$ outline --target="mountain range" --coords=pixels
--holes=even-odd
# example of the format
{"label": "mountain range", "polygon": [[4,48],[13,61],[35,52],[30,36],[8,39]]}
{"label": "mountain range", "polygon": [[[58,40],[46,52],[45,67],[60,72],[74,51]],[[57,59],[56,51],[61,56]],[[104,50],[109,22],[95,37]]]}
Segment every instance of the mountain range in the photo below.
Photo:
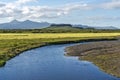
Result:
{"label": "mountain range", "polygon": [[[39,29],[48,27],[53,24],[46,22],[36,22],[28,20],[23,21],[13,20],[13,21],[6,23],[1,23],[0,25],[0,29]],[[85,29],[85,28],[89,28],[100,29],[119,29],[117,28],[112,26],[98,27],[94,26],[96,27],[92,26],[78,24],[76,25],[72,25],[73,27],[77,27]]]}
{"label": "mountain range", "polygon": [[0,24],[0,29],[38,29],[50,26],[50,23],[46,22],[36,22],[28,20],[24,21],[13,20],[13,21],[6,23],[4,23]]}
{"label": "mountain range", "polygon": [[73,25],[73,27],[79,27],[85,29],[90,28],[93,29],[91,28],[96,29],[110,29],[114,30],[119,28],[112,26],[93,26],[83,25],[79,24],[81,25]]}

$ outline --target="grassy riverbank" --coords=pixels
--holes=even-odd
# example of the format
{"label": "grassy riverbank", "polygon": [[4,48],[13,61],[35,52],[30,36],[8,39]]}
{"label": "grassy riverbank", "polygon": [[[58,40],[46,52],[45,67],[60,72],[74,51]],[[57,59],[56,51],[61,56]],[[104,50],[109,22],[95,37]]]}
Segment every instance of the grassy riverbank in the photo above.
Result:
{"label": "grassy riverbank", "polygon": [[87,60],[92,62],[97,65],[101,69],[107,73],[108,73],[115,76],[120,77],[120,41],[118,40],[116,41],[112,41],[96,42],[92,42],[90,43],[77,45],[66,48],[67,54],[73,56],[79,56],[79,59]]}
{"label": "grassy riverbank", "polygon": [[98,40],[103,40],[108,39],[106,40],[115,39],[115,35],[116,36],[120,35],[120,33],[112,33],[114,34],[110,33],[57,33],[55,34],[51,33],[47,34],[49,33],[40,34],[24,33],[23,34],[17,33],[3,33],[1,34],[0,35],[0,51],[1,49],[0,54],[0,66],[1,66],[5,65],[6,61],[7,61],[12,58],[16,56],[22,52],[30,49],[42,46],[53,44],[59,44],[63,43],[78,42],[83,41]]}

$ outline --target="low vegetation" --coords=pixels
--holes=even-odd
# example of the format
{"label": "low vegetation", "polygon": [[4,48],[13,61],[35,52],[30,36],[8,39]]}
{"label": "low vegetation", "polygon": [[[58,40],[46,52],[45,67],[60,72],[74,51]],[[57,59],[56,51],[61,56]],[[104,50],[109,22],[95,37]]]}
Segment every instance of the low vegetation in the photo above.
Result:
{"label": "low vegetation", "polygon": [[67,54],[67,55],[74,56],[79,56],[79,59],[87,60],[92,62],[96,64],[98,66],[104,71],[112,75],[114,75],[118,77],[120,77],[120,40],[115,40],[117,41],[112,41],[96,42],[92,42],[90,43],[77,45],[66,48]]}
{"label": "low vegetation", "polygon": [[120,33],[54,33],[56,34],[52,33],[33,33],[35,34],[31,33],[1,33],[0,35],[0,39],[3,39],[1,40],[6,39],[38,39],[41,38],[39,39],[43,38],[42,39],[48,38],[52,39],[53,38],[90,38],[90,37],[94,38],[95,36],[95,38],[104,37],[104,38],[112,36],[112,37],[117,36],[119,36],[120,34]]}
{"label": "low vegetation", "polygon": [[56,25],[58,26],[51,26],[46,28],[38,29],[0,29],[0,33],[116,33],[120,32],[120,29],[112,29],[114,30],[108,29],[106,29],[102,30],[104,29],[99,29],[87,28],[83,29],[85,28],[76,27],[66,26],[60,26]]}
{"label": "low vegetation", "polygon": [[78,42],[83,41],[98,40],[108,40],[115,39],[115,35],[116,36],[120,35],[120,33],[95,33],[97,34],[91,33],[60,33],[54,34],[52,33],[48,34],[50,33],[39,34],[25,33],[19,34],[21,33],[1,33],[0,36],[0,66],[1,66],[5,65],[6,61],[14,57],[24,51],[27,50],[38,47],[52,44],[59,44],[63,43]]}

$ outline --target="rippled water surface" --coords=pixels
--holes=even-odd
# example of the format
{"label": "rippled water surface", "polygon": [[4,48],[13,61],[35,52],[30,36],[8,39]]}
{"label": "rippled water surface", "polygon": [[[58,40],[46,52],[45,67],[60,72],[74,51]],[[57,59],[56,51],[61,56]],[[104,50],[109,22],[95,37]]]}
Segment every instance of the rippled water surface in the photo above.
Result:
{"label": "rippled water surface", "polygon": [[5,67],[0,68],[0,80],[120,80],[101,71],[100,71],[98,67],[97,67],[93,64],[89,62],[85,61],[81,61],[76,58],[78,57],[70,57],[64,56],[65,52],[64,51],[65,47],[72,45],[74,44],[65,44],[63,45],[57,45],[47,46],[31,50],[24,52],[18,56],[8,61]]}

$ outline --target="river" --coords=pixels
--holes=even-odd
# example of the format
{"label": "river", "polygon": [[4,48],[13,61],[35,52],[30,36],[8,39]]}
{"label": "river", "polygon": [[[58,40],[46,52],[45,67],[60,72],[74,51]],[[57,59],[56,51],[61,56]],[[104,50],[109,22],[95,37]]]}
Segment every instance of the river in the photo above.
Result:
{"label": "river", "polygon": [[76,57],[69,57],[64,55],[65,53],[64,51],[65,47],[70,46],[75,44],[63,44],[61,45],[56,45],[46,46],[38,48],[23,52],[23,53],[16,57],[8,61],[4,67],[0,68],[0,80],[120,80],[120,79],[114,77],[103,72],[96,66],[90,62],[86,61],[78,60],[78,58]]}

